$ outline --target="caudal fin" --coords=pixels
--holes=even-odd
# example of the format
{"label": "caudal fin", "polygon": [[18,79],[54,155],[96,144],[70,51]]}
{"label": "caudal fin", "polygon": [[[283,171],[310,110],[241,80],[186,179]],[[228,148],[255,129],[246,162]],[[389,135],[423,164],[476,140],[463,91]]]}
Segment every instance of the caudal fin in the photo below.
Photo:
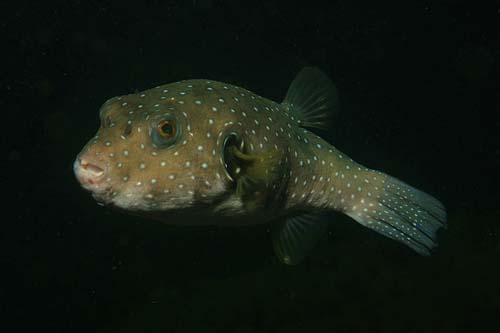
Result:
{"label": "caudal fin", "polygon": [[345,213],[361,224],[383,235],[403,243],[422,255],[429,255],[437,245],[436,236],[437,230],[442,227],[446,227],[446,212],[444,206],[435,198],[414,188],[407,184],[383,173],[376,171],[366,171],[363,187],[363,194],[361,200],[356,202]]}

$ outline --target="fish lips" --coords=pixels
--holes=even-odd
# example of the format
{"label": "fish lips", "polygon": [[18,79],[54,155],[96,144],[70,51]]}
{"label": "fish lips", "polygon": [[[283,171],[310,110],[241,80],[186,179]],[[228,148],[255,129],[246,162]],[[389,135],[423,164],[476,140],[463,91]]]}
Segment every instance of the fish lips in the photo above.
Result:
{"label": "fish lips", "polygon": [[105,203],[108,196],[111,191],[111,186],[105,181],[106,173],[106,167],[101,165],[100,164],[81,157],[77,157],[73,164],[73,168],[75,176],[83,188],[91,192],[97,201]]}

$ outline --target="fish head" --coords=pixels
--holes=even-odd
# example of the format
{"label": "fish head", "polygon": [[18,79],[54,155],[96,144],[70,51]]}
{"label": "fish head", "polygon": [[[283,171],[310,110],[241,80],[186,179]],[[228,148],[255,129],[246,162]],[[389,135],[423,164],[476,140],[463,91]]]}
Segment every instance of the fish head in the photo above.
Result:
{"label": "fish head", "polygon": [[194,206],[209,206],[234,190],[234,183],[228,170],[228,162],[225,158],[225,151],[228,144],[236,144],[237,136],[227,125],[228,121],[222,113],[213,112],[208,106],[198,105],[195,91],[185,97],[177,86],[166,85],[140,93],[113,98],[105,103],[100,110],[101,125],[97,133],[87,144],[78,155],[74,163],[74,173],[81,186],[91,192],[96,200],[102,204],[115,206],[128,211],[149,212],[192,208]]}

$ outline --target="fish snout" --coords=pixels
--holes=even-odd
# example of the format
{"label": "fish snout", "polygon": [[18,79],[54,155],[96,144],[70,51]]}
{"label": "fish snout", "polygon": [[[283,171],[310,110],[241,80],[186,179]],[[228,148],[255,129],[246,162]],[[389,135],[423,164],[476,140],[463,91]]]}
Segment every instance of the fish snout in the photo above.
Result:
{"label": "fish snout", "polygon": [[78,180],[82,186],[87,187],[91,187],[100,184],[104,179],[105,173],[104,166],[100,166],[97,162],[87,160],[87,159],[81,157],[77,157],[74,163],[73,167],[75,175]]}

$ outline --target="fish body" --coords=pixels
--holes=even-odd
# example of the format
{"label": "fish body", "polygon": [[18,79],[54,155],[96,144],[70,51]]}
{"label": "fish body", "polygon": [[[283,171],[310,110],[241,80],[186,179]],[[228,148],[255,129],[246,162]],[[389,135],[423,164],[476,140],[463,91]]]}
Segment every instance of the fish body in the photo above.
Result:
{"label": "fish body", "polygon": [[173,224],[218,224],[231,225],[271,223],[275,251],[281,261],[287,264],[299,263],[326,230],[328,221],[323,215],[333,210],[344,213],[363,225],[409,246],[420,254],[428,255],[436,245],[436,231],[445,224],[446,212],[438,200],[384,173],[364,167],[309,130],[316,127],[324,127],[329,117],[338,107],[336,91],[330,80],[318,69],[305,67],[293,81],[283,102],[277,103],[237,86],[210,80],[187,80],[164,85],[138,93],[111,98],[100,109],[101,126],[96,134],[82,150],[74,162],[75,175],[83,187],[91,192],[99,203]]}

